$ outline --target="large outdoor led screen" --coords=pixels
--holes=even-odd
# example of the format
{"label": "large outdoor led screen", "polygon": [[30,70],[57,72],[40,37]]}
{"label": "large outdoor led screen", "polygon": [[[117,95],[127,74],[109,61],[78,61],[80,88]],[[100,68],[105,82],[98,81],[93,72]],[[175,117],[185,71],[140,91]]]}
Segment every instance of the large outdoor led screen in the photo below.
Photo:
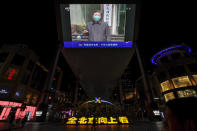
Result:
{"label": "large outdoor led screen", "polygon": [[[60,6],[61,12],[61,18],[62,32],[64,44],[65,49],[66,48],[131,48],[132,46],[133,34],[134,30],[135,12],[136,8],[135,4],[130,5],[129,7],[125,4],[70,4],[69,6],[65,4],[61,4]],[[130,19],[129,24],[133,25],[134,26],[129,26],[132,33],[129,34],[129,37],[131,37],[130,41],[125,41],[125,35],[127,32],[125,26],[126,28],[126,19]],[[126,16],[128,11],[129,11],[131,15],[130,16]],[[69,37],[71,38],[69,41]]]}

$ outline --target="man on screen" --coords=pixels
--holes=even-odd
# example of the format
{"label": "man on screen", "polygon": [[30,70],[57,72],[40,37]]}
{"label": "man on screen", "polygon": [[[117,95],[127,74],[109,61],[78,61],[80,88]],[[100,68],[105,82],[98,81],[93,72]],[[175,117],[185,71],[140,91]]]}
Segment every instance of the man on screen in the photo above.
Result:
{"label": "man on screen", "polygon": [[86,26],[86,30],[83,31],[84,36],[85,35],[86,35],[90,36],[88,38],[89,41],[111,41],[111,35],[109,27],[107,23],[102,21],[102,13],[99,11],[94,11],[92,17],[93,20],[89,22],[88,23]]}

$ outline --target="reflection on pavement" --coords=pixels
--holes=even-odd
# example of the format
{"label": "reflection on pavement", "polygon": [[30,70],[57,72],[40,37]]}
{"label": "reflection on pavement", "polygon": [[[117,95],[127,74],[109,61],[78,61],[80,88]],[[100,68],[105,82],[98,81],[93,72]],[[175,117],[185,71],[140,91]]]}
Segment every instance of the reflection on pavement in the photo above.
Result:
{"label": "reflection on pavement", "polygon": [[43,123],[33,122],[31,123],[27,123],[24,128],[16,129],[13,130],[16,131],[148,131],[146,130],[153,131],[160,131],[160,130],[162,126],[162,122],[141,122],[137,123],[134,125],[94,125],[96,126],[90,125],[77,125],[79,126],[73,125],[65,125],[62,123]]}

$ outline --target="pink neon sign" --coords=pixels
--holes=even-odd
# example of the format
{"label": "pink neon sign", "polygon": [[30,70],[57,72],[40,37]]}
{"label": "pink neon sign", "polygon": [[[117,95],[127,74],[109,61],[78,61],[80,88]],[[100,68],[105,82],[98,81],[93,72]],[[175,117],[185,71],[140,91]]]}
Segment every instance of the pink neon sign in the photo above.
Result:
{"label": "pink neon sign", "polygon": [[33,119],[34,115],[35,117],[36,107],[32,106],[26,106],[26,109],[23,111],[21,111],[21,108],[20,108],[22,104],[22,103],[13,102],[7,101],[0,101],[0,106],[5,106],[2,111],[0,115],[0,120],[6,120],[10,113],[12,107],[18,107],[18,109],[16,111],[15,115],[15,119],[20,119],[24,118],[27,112],[31,112],[30,120],[31,119]]}

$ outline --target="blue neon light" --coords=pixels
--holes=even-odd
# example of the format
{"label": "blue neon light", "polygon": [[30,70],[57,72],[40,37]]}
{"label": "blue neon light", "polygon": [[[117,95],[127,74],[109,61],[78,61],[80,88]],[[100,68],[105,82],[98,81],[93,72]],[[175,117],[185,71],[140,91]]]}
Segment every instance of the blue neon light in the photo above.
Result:
{"label": "blue neon light", "polygon": [[158,65],[158,61],[161,60],[159,59],[169,54],[171,54],[175,52],[177,52],[181,50],[185,50],[185,52],[189,54],[190,52],[191,54],[191,48],[187,46],[173,46],[175,47],[171,47],[163,50],[157,53],[157,54],[153,56],[152,60],[152,64]]}
{"label": "blue neon light", "polygon": [[73,42],[64,42],[64,48],[132,48],[132,41],[97,41],[99,42],[92,41],[94,42],[88,41],[79,41],[81,42],[75,41],[71,41]]}
{"label": "blue neon light", "polygon": [[103,100],[101,100],[101,102],[106,103],[113,105],[111,102]]}

